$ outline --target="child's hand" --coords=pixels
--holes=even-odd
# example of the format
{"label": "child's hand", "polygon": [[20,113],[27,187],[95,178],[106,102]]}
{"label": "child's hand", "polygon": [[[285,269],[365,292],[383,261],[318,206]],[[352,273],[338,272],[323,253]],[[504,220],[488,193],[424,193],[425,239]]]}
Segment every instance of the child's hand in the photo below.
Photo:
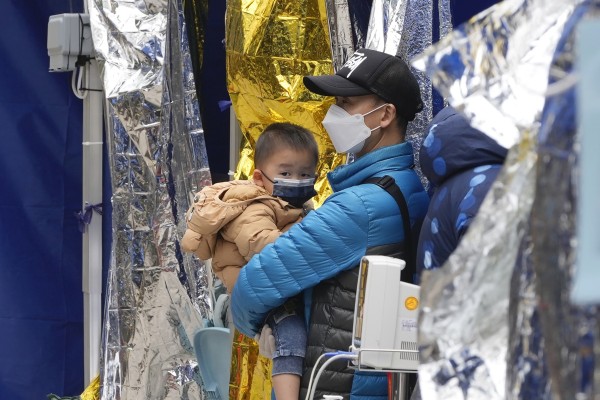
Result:
{"label": "child's hand", "polygon": [[314,201],[311,199],[304,203],[303,208],[303,216],[306,216],[309,212],[314,210]]}
{"label": "child's hand", "polygon": [[260,334],[255,335],[254,339],[259,345],[259,354],[267,358],[272,359],[276,350],[275,339],[269,326],[265,324],[262,329]]}

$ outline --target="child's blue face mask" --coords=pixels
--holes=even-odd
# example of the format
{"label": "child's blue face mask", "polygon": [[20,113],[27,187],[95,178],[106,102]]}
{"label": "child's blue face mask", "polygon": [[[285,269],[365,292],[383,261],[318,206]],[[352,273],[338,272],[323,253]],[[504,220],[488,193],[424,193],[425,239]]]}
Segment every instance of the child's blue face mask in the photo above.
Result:
{"label": "child's blue face mask", "polygon": [[303,204],[317,194],[314,188],[314,178],[304,179],[299,180],[277,177],[273,180],[272,180],[263,173],[266,178],[273,183],[273,196],[276,196],[289,203],[294,207],[298,208],[302,208]]}

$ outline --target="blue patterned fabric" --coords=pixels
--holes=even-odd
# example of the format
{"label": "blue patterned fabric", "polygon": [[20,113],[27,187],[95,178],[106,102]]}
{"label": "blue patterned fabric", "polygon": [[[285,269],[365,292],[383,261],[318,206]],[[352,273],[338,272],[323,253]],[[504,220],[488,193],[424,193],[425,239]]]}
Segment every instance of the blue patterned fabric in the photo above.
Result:
{"label": "blue patterned fabric", "polygon": [[433,192],[428,211],[422,226],[417,254],[417,270],[438,268],[442,266],[457,246],[470,224],[498,173],[508,152],[492,139],[478,130],[471,127],[465,118],[450,107],[446,107],[437,114],[432,121],[427,135],[420,150],[421,169],[432,185]]}

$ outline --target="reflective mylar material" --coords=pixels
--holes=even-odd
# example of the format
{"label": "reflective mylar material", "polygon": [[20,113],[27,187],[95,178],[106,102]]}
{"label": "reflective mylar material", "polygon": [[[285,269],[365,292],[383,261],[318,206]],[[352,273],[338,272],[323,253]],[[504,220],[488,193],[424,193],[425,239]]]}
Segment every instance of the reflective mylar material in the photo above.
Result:
{"label": "reflective mylar material", "polygon": [[[433,5],[431,0],[375,0],[372,7],[366,47],[391,54],[401,56],[404,60],[409,61],[416,55],[421,53],[432,44],[432,11]],[[418,159],[420,147],[427,127],[433,116],[432,105],[432,88],[430,79],[426,74],[411,67],[419,83],[424,108],[408,126],[407,138],[412,141],[418,173],[425,184],[427,180],[420,171]],[[451,16],[448,3],[446,9],[440,13],[440,29],[448,29],[451,25]]]}
{"label": "reflective mylar material", "polygon": [[129,1],[90,0],[89,8],[93,39],[101,66],[108,103],[107,139],[113,192],[112,251],[106,300],[102,343],[101,388],[102,399],[199,399],[203,397],[198,375],[197,362],[191,343],[193,335],[211,314],[211,286],[203,265],[180,251],[178,243],[185,229],[184,215],[193,194],[211,181],[208,166],[181,5],[179,0]]}
{"label": "reflective mylar material", "polygon": [[[577,70],[575,42],[577,37],[576,27],[584,19],[598,18],[600,14],[600,0],[582,3],[567,22],[552,65],[550,82],[552,87],[559,87],[563,89],[547,99],[542,118],[539,136],[536,194],[532,210],[530,238],[532,243],[531,264],[537,282],[535,293],[538,303],[534,311],[539,317],[539,328],[532,333],[531,337],[542,336],[545,350],[545,367],[551,381],[553,399],[594,399],[600,396],[600,386],[592,385],[594,374],[594,343],[598,343],[598,332],[597,309],[580,307],[572,303],[570,296],[573,280],[578,241],[576,228],[579,190],[579,131],[577,113],[577,87],[563,83],[576,82],[573,78]],[[522,399],[542,398],[533,394],[529,383],[534,379],[529,379],[520,386],[529,392],[519,393]],[[524,368],[528,367],[528,359],[523,357]],[[523,336],[518,329],[514,336]],[[578,86],[589,83],[581,81]],[[521,376],[532,377],[523,372]]]}
{"label": "reflective mylar material", "polygon": [[[279,1],[275,0],[229,0],[227,4],[226,21],[226,56],[228,89],[234,109],[244,136],[240,158],[235,175],[236,179],[249,178],[254,170],[253,151],[255,141],[266,126],[274,122],[291,122],[302,126],[312,131],[319,146],[318,178],[314,187],[318,193],[314,200],[318,206],[332,192],[326,180],[326,173],[345,160],[344,156],[336,153],[321,123],[330,104],[329,100],[323,103],[323,97],[307,91],[302,81],[305,75],[332,74],[331,52],[327,36],[325,10],[320,0]],[[257,344],[250,339],[235,335],[233,344],[230,387],[230,398],[239,399],[264,400],[266,391],[270,391],[270,361],[258,357]]]}
{"label": "reflective mylar material", "polygon": [[80,396],[80,400],[99,400],[100,398],[100,377],[96,376],[89,384],[87,388],[82,392]]}
{"label": "reflective mylar material", "polygon": [[352,23],[350,19],[348,0],[326,0],[328,28],[331,47],[331,55],[333,70],[335,71],[339,70],[352,53],[358,48],[352,40]]}
{"label": "reflective mylar material", "polygon": [[367,48],[384,52],[388,54],[397,54],[402,38],[408,1],[404,0],[375,0],[373,3],[370,16],[370,28],[368,32],[366,46]]}
{"label": "reflective mylar material", "polygon": [[531,132],[524,132],[522,143],[510,151],[504,167],[481,207],[477,216],[455,251],[442,268],[424,272],[421,287],[422,312],[420,317],[419,338],[421,353],[421,365],[419,369],[420,388],[424,399],[432,398],[449,399],[457,398],[476,399],[504,399],[508,329],[509,281],[533,199],[536,155]]}
{"label": "reflective mylar material", "polygon": [[272,360],[259,354],[258,344],[252,339],[235,330],[233,335],[232,358],[229,390],[229,400],[257,400],[270,399],[272,391],[271,377],[272,365]]}
{"label": "reflective mylar material", "polygon": [[275,122],[292,122],[311,130],[315,135],[319,148],[318,178],[315,187],[318,193],[315,199],[318,206],[331,192],[325,176],[328,171],[343,162],[344,156],[336,153],[321,123],[330,103],[324,102],[322,97],[308,91],[301,81],[305,75],[323,75],[332,73],[331,56],[327,35],[325,10],[319,0],[280,1],[268,0],[258,2],[251,0],[232,0],[227,2],[226,25],[226,56],[228,89],[244,138],[243,146],[235,177],[240,180],[251,176],[253,169],[253,146],[259,135],[268,124]]}
{"label": "reflective mylar material", "polygon": [[438,0],[438,7],[439,29],[439,39],[442,39],[452,32],[452,20],[451,7],[450,0]]}
{"label": "reflective mylar material", "polygon": [[[409,61],[422,52],[432,44],[432,37],[433,7],[432,0],[407,0],[408,5],[406,11],[403,32],[403,37],[398,49],[397,54],[401,55],[405,60]],[[433,116],[432,87],[431,79],[422,71],[416,69],[411,66],[411,70],[415,75],[419,83],[423,105],[423,109],[408,126],[407,139],[412,141],[418,173],[422,181],[426,184],[426,180],[420,170],[419,157],[419,151],[428,126]],[[446,24],[443,20],[439,22]]]}
{"label": "reflective mylar material", "polygon": [[519,141],[521,129],[530,127],[539,122],[539,114],[544,104],[550,63],[555,46],[566,20],[579,0],[552,1],[532,0],[506,0],[481,13],[474,19],[458,28],[450,35],[415,59],[412,64],[419,69],[427,72],[435,86],[449,102],[453,106],[467,115],[474,126],[492,137],[507,149]]}
{"label": "reflective mylar material", "polygon": [[[509,323],[508,314],[510,281],[517,257],[528,257],[529,244],[522,240],[526,234],[535,192],[537,153],[536,144],[541,111],[544,104],[550,65],[559,39],[577,1],[553,0],[507,0],[491,8],[455,31],[415,60],[414,65],[428,73],[437,89],[447,98],[448,102],[464,112],[474,125],[504,145],[511,148],[504,167],[459,246],[442,269],[424,272],[422,287],[422,311],[420,322],[421,365],[419,375],[423,398],[463,399],[506,399],[506,382]],[[536,321],[515,321],[524,329]],[[526,298],[520,305],[524,310],[533,299]],[[520,374],[528,369],[509,365]],[[533,318],[533,314],[524,312],[526,318]],[[522,341],[529,343],[535,338],[526,338]]]}
{"label": "reflective mylar material", "polygon": [[325,0],[327,18],[330,41],[333,70],[336,71],[341,68],[344,63],[355,50],[362,47],[371,48],[367,46],[369,30],[374,26],[370,20],[372,0]]}

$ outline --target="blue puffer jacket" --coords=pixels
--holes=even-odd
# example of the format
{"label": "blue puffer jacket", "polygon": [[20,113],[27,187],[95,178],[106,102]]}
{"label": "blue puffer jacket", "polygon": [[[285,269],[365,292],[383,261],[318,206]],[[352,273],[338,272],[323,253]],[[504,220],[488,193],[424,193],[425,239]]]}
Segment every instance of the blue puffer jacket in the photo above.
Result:
{"label": "blue puffer jacket", "polygon": [[424,141],[420,151],[420,159],[421,169],[432,185],[434,191],[425,220],[422,225],[417,253],[417,270],[437,268],[442,266],[457,246],[476,214],[482,202],[501,168],[507,153],[506,149],[497,144],[493,139],[469,125],[468,121],[451,107],[446,107],[437,114],[431,122],[429,132]]}
{"label": "blue puffer jacket", "polygon": [[[378,186],[371,184],[362,184],[366,179],[388,175],[394,178],[406,198],[412,220],[422,220],[428,205],[428,197],[415,171],[411,168],[413,164],[412,146],[409,142],[382,148],[365,155],[351,164],[338,167],[327,176],[334,192],[320,208],[309,213],[305,218],[252,258],[241,271],[231,297],[232,312],[235,326],[243,333],[252,337],[263,325],[267,313],[282,304],[289,298],[304,292],[305,301],[310,301],[310,289],[319,283],[357,265],[368,248],[401,242],[405,239],[398,207],[393,198]],[[356,373],[352,386],[352,399],[369,399],[371,394],[385,392],[385,379]],[[310,304],[305,307],[310,311]]]}

